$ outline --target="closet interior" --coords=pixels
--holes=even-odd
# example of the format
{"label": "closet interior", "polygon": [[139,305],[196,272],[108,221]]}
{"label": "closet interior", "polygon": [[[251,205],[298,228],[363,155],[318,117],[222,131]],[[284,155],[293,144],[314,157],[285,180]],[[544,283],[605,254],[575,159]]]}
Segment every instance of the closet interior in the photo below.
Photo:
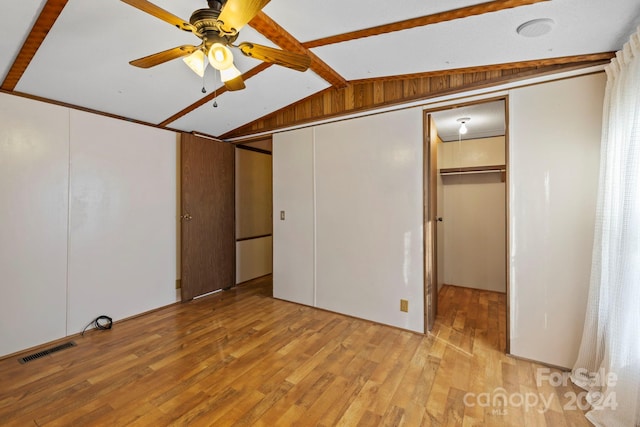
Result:
{"label": "closet interior", "polygon": [[437,277],[438,291],[444,284],[506,293],[506,191],[507,167],[505,99],[457,107],[430,113],[431,126],[436,127],[437,139],[437,229],[436,234],[437,256]]}

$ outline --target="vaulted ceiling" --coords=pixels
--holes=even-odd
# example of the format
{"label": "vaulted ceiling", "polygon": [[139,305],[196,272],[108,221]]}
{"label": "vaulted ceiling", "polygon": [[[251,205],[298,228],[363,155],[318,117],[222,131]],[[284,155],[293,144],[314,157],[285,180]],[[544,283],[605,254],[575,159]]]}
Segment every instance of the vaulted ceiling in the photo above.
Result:
{"label": "vaulted ceiling", "polygon": [[[247,89],[228,92],[210,67],[202,80],[178,59],[145,69],[128,65],[131,60],[178,46],[198,44],[198,38],[118,0],[22,0],[0,2],[3,24],[0,28],[0,90],[173,129],[225,138],[235,138],[355,112],[462,91],[535,75],[608,62],[640,23],[640,3],[636,0],[400,0],[272,0],[242,29],[236,43],[247,41],[309,55],[312,63],[308,71],[300,72],[243,56],[234,49],[235,64],[243,74]],[[194,10],[208,7],[205,0],[156,0],[152,3],[187,21]],[[522,23],[543,17],[551,31],[538,37],[525,37],[515,31]]]}

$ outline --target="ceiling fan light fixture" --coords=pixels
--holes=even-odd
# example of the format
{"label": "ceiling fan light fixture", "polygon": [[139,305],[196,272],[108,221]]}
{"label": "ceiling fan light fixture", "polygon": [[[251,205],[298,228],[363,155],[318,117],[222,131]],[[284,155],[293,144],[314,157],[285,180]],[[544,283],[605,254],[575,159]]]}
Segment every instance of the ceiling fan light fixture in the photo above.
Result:
{"label": "ceiling fan light fixture", "polygon": [[188,22],[147,0],[121,0],[125,3],[198,37],[203,42],[199,46],[191,45],[182,45],[131,61],[131,65],[141,68],[150,68],[178,58],[183,58],[185,63],[203,80],[202,92],[206,93],[204,78],[208,64],[221,72],[221,78],[227,90],[240,90],[246,88],[240,71],[234,66],[234,59],[230,47],[239,48],[242,54],[270,64],[274,64],[302,72],[306,71],[310,66],[311,58],[308,54],[297,53],[246,42],[242,43],[238,46],[232,45],[238,37],[238,31],[256,17],[269,0],[207,0],[209,7],[194,11]]}
{"label": "ceiling fan light fixture", "polygon": [[188,56],[182,59],[186,65],[195,73],[202,78],[204,76],[205,70],[207,63],[207,59],[204,53],[200,48]]}
{"label": "ceiling fan light fixture", "polygon": [[214,43],[210,48],[208,54],[209,63],[215,68],[221,71],[229,68],[234,67],[233,62],[233,56],[231,50],[222,44],[220,43]]}

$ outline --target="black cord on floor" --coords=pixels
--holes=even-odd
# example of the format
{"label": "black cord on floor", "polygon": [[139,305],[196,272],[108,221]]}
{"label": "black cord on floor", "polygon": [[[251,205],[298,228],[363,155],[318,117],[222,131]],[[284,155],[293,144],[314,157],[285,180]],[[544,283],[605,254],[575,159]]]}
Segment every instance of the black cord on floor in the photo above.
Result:
{"label": "black cord on floor", "polygon": [[81,334],[83,337],[85,332],[89,327],[93,325],[95,329],[102,330],[107,330],[112,328],[113,322],[111,317],[105,315],[101,315],[96,318],[89,323],[83,330]]}

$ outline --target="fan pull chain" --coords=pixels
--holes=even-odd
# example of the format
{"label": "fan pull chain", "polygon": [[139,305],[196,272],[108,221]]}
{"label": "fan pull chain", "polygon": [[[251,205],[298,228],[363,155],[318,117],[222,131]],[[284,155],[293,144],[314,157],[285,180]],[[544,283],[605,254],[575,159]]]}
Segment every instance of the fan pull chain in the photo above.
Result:
{"label": "fan pull chain", "polygon": [[207,92],[205,87],[205,83],[206,65],[206,55],[203,55],[203,70],[202,81],[203,85],[202,90],[201,90],[203,94]]}
{"label": "fan pull chain", "polygon": [[[217,84],[214,88],[214,98],[213,107],[216,108],[218,107],[217,100],[216,102],[217,94]],[[214,81],[217,81],[217,71],[214,67]]]}

